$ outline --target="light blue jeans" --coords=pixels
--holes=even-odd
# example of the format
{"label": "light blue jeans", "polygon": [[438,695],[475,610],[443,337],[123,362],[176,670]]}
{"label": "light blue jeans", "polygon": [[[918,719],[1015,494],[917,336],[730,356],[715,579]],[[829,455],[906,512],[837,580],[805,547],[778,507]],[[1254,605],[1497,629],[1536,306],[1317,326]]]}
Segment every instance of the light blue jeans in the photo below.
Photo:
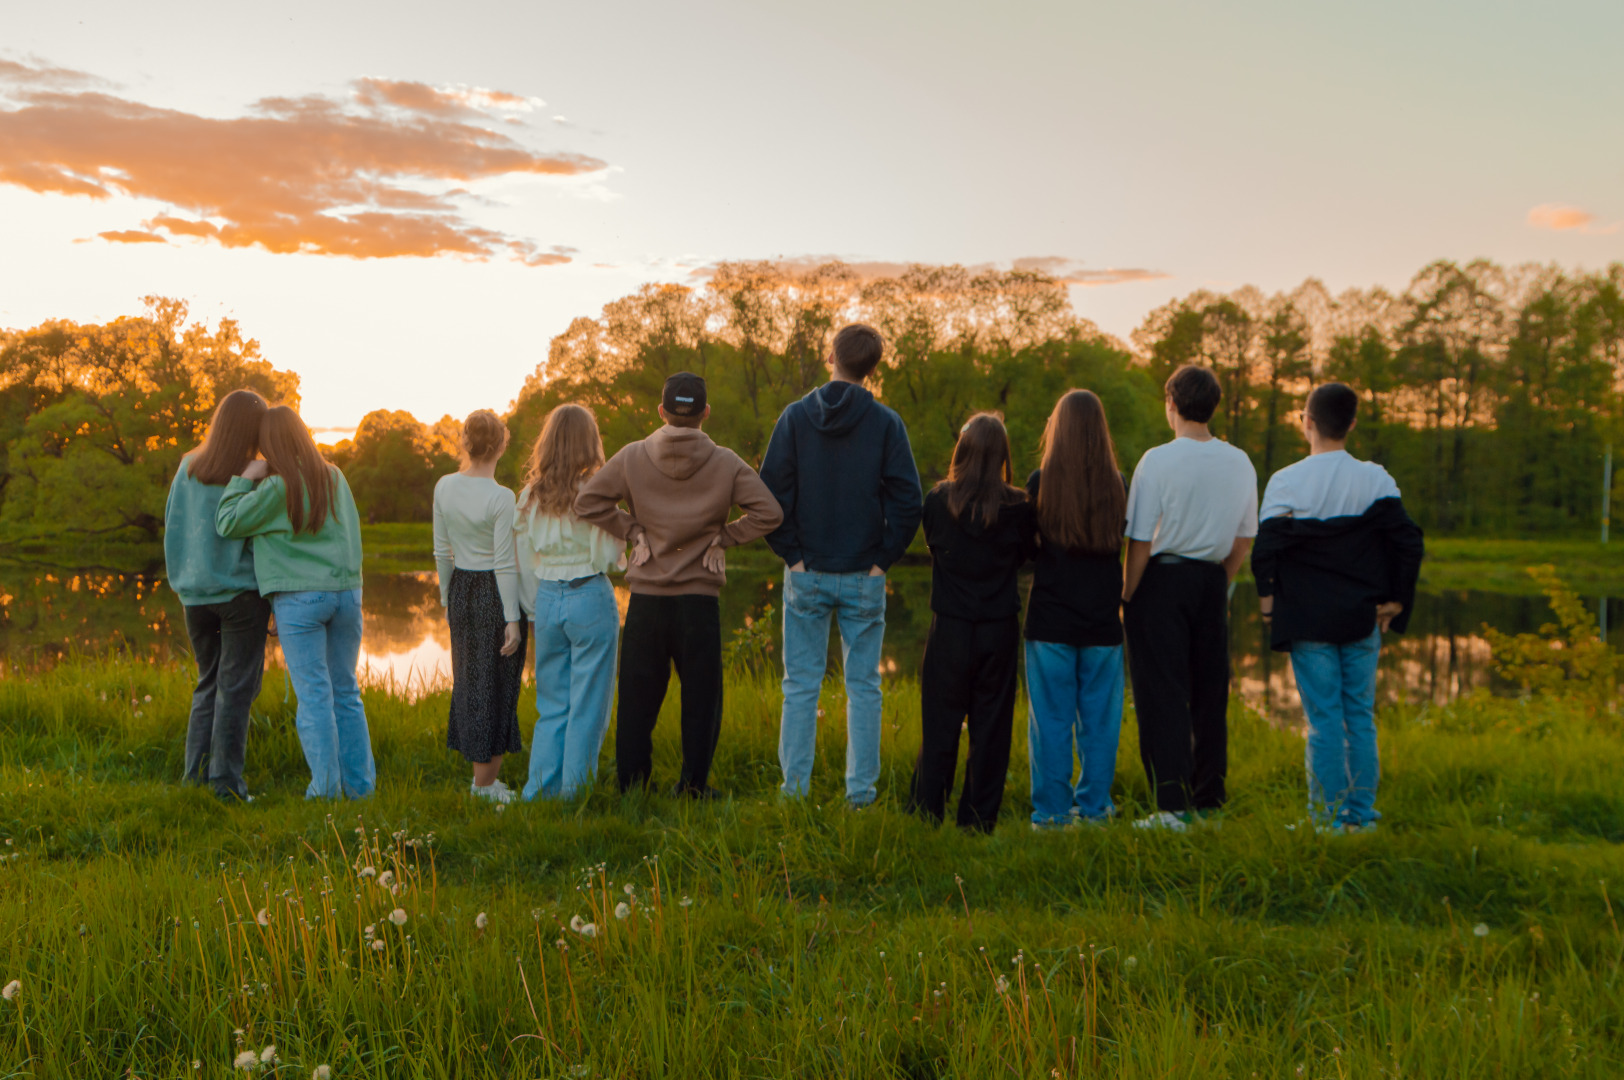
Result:
{"label": "light blue jeans", "polygon": [[368,727],[356,675],[362,632],[361,589],[338,591],[304,591],[275,593],[271,599],[281,648],[297,700],[296,727],[312,778],[306,792],[306,798],[361,798],[374,791],[376,774]]}
{"label": "light blue jeans", "polygon": [[535,601],[535,671],[538,717],[533,736],[528,779],[522,794],[526,801],[540,796],[569,798],[595,783],[600,752],[607,729],[615,681],[619,615],[612,585],[603,574],[576,583],[540,580]]}
{"label": "light blue jeans", "polygon": [[[1103,820],[1115,813],[1111,797],[1124,703],[1123,646],[1075,647],[1052,642],[1026,641],[1026,673],[1029,704],[1029,751],[1033,824],[1060,825],[1074,819]],[[1072,783],[1074,746],[1082,767],[1076,782]]]}
{"label": "light blue jeans", "polygon": [[808,792],[814,759],[819,695],[826,672],[831,615],[838,620],[847,699],[847,744],[846,793],[849,804],[862,807],[875,801],[880,767],[881,698],[879,665],[885,628],[885,578],[862,572],[845,573],[795,572],[786,568],[784,577],[783,622],[784,675],[779,756],[784,779],[780,792],[789,797],[802,797]]}
{"label": "light blue jeans", "polygon": [[1365,826],[1381,818],[1374,808],[1379,769],[1374,710],[1380,639],[1379,628],[1361,641],[1340,645],[1304,642],[1294,643],[1291,652],[1293,672],[1308,722],[1306,756],[1309,790],[1309,808],[1317,822]]}

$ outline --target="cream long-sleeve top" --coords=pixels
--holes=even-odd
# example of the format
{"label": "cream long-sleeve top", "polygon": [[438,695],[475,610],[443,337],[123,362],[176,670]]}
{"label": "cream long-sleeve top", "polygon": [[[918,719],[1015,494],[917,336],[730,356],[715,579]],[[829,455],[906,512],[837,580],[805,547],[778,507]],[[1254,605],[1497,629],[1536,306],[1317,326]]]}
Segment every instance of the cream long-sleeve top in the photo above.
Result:
{"label": "cream long-sleeve top", "polygon": [[529,491],[527,486],[520,494],[514,520],[515,542],[520,583],[520,602],[526,614],[533,617],[538,581],[567,581],[608,572],[612,569],[624,570],[626,565],[625,543],[610,534],[569,514],[561,516],[544,512],[534,506],[527,506]]}
{"label": "cream long-sleeve top", "polygon": [[433,502],[434,552],[443,606],[448,603],[452,570],[494,571],[507,622],[517,622],[520,617],[520,581],[514,543],[514,497],[512,491],[493,480],[459,473],[443,476],[436,484]]}

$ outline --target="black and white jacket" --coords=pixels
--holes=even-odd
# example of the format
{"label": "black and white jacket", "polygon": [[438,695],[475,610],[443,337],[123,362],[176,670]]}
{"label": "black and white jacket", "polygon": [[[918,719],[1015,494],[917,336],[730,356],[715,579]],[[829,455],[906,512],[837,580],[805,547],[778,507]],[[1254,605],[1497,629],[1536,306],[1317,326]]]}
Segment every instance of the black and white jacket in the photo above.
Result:
{"label": "black and white jacket", "polygon": [[1260,597],[1274,596],[1270,643],[1275,650],[1286,651],[1296,642],[1351,643],[1369,636],[1376,627],[1376,606],[1387,601],[1401,602],[1403,609],[1391,622],[1390,629],[1401,634],[1408,624],[1424,549],[1422,531],[1406,513],[1396,484],[1381,466],[1355,459],[1339,451],[1311,456],[1275,474],[1266,489],[1252,565]]}

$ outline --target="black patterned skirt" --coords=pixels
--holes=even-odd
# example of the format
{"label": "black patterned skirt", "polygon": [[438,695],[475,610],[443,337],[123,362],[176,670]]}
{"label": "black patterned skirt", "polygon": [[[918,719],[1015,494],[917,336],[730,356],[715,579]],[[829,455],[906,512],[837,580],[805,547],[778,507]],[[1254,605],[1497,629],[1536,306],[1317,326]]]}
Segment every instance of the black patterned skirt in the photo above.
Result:
{"label": "black patterned skirt", "polygon": [[447,604],[451,646],[453,683],[446,745],[474,763],[488,763],[492,757],[521,751],[518,709],[526,652],[527,622],[520,617],[520,647],[511,657],[499,655],[507,623],[494,571],[453,570]]}

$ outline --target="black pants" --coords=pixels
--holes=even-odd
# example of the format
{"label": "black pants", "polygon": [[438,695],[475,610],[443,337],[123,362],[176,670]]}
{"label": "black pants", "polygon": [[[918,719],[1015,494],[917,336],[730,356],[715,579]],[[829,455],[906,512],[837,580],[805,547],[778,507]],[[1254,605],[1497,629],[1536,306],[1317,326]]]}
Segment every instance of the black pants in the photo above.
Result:
{"label": "black pants", "polygon": [[222,603],[185,607],[185,620],[198,670],[198,681],[194,692],[185,743],[185,780],[190,783],[208,783],[218,795],[242,798],[247,794],[243,776],[250,709],[259,692],[264,666],[270,604],[256,592],[248,591]]}
{"label": "black pants", "polygon": [[992,832],[1000,809],[1009,762],[1017,676],[1019,618],[975,622],[933,614],[921,669],[921,745],[911,786],[908,808],[941,822],[954,779],[961,728],[968,719],[969,744],[965,778],[957,811],[957,825]]}
{"label": "black pants", "polygon": [[705,789],[719,734],[723,695],[719,599],[703,595],[658,596],[632,593],[622,634],[618,681],[616,748],[619,789],[649,784],[652,760],[652,733],[665,698],[673,663],[681,685],[681,733],[683,757],[678,789],[697,792]]}
{"label": "black pants", "polygon": [[1224,803],[1227,766],[1227,710],[1230,682],[1227,578],[1221,564],[1193,561],[1166,563],[1151,561],[1125,613],[1125,628],[1142,759],[1160,811],[1214,810]]}

